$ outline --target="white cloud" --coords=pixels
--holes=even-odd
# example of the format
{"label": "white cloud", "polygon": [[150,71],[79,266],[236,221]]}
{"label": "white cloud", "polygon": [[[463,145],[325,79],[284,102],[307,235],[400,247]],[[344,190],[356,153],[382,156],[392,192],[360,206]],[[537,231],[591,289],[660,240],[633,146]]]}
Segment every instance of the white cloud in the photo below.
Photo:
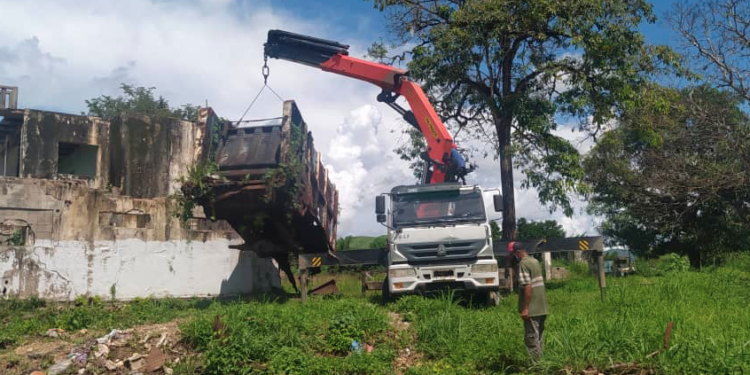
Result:
{"label": "white cloud", "polygon": [[398,134],[386,130],[397,123],[395,114],[388,112],[385,121],[379,109],[371,105],[365,105],[352,111],[336,129],[336,133],[331,140],[326,151],[326,158],[331,178],[339,190],[341,211],[339,232],[343,234],[363,234],[376,235],[384,233],[384,229],[375,223],[374,208],[374,197],[382,193],[388,192],[393,186],[412,183],[413,179],[406,163],[398,159],[392,150],[397,141]]}
{"label": "white cloud", "polygon": [[[19,86],[19,106],[76,113],[86,110],[84,99],[119,93],[120,82],[154,87],[174,105],[209,103],[223,117],[238,119],[262,85],[263,45],[268,30],[276,28],[332,39],[340,39],[339,27],[307,10],[292,14],[266,1],[200,0],[184,1],[132,0],[125,1],[73,0],[0,0],[3,21],[0,25],[0,84]],[[330,176],[339,189],[342,209],[340,235],[384,233],[374,218],[374,197],[396,185],[415,182],[406,164],[392,152],[402,134],[390,131],[403,125],[389,108],[374,101],[379,89],[371,85],[292,63],[271,59],[269,83],[284,99],[295,99],[331,171]],[[518,216],[533,219],[556,218],[573,234],[591,226],[582,215],[568,221],[558,213],[551,215],[537,204],[535,192],[516,189]],[[468,182],[490,187],[499,187],[499,166],[491,159],[480,161],[480,169],[468,178]],[[281,102],[266,91],[245,118],[275,117],[281,113]],[[345,42],[352,45],[351,54],[360,57],[370,41],[377,39],[376,35],[347,35]],[[522,180],[517,172],[516,181]]]}

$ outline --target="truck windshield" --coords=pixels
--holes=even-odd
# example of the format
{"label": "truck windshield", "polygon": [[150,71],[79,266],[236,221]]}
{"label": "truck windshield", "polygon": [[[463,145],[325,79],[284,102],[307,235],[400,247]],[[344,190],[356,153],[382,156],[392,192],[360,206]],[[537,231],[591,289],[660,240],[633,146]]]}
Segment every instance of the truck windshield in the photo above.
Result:
{"label": "truck windshield", "polygon": [[424,192],[426,193],[402,194],[392,196],[393,210],[393,223],[394,227],[414,226],[426,224],[435,224],[485,221],[485,211],[481,192],[476,190],[468,191],[457,191]]}

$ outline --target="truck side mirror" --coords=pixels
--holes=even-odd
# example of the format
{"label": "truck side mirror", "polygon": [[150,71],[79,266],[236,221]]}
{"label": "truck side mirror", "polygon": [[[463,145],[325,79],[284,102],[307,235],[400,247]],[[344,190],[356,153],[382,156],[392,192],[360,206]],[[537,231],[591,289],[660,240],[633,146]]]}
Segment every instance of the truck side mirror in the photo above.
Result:
{"label": "truck side mirror", "polygon": [[[376,206],[375,211],[377,215],[384,215],[386,210],[385,209],[385,197],[381,195],[376,197]],[[377,221],[381,222],[379,219]]]}
{"label": "truck side mirror", "polygon": [[499,212],[503,211],[503,199],[502,195],[498,194],[497,194],[493,196],[493,200],[494,208],[495,212]]}
{"label": "truck side mirror", "polygon": [[385,223],[386,219],[386,215],[384,214],[378,214],[377,217],[377,222],[380,223]]}

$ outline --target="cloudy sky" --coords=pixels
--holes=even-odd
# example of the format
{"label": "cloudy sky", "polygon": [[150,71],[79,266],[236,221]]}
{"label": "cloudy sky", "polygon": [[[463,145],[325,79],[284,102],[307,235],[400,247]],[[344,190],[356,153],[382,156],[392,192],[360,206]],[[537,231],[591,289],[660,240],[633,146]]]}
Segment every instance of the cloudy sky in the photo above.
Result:
{"label": "cloudy sky", "polygon": [[[360,0],[293,0],[281,1],[179,0],[0,0],[0,84],[19,86],[19,106],[73,113],[85,111],[85,100],[104,94],[116,96],[120,82],[153,87],[173,104],[210,104],[223,118],[238,119],[262,85],[263,45],[268,29],[281,29],[336,40],[351,45],[350,54],[362,57],[367,46],[384,34],[384,21],[368,2]],[[288,62],[271,59],[269,85],[285,99],[295,99],[300,108],[339,190],[342,209],[340,235],[359,234],[375,235],[385,233],[374,219],[374,197],[396,185],[414,182],[411,173],[392,151],[401,141],[401,123],[391,109],[374,100],[379,90],[373,86]],[[584,202],[578,202],[576,215],[570,219],[547,210],[538,204],[535,191],[516,189],[517,216],[534,220],[557,219],[569,235],[595,233],[598,220],[583,213]],[[466,180],[490,188],[499,187],[499,166],[491,159],[474,161],[481,167]],[[271,94],[261,96],[245,118],[279,117],[282,103]],[[580,134],[563,127],[558,134],[575,141],[584,151],[591,145],[578,141]],[[664,38],[664,27],[655,26],[646,30],[648,34]]]}

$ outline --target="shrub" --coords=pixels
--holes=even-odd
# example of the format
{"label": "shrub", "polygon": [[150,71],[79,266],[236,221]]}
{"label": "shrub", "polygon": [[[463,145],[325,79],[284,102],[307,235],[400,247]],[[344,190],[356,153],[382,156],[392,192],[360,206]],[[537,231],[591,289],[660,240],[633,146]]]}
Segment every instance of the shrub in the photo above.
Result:
{"label": "shrub", "polygon": [[736,253],[730,253],[723,256],[723,262],[722,262],[725,267],[734,269],[742,271],[750,271],[750,253],[742,253],[738,252]]}
{"label": "shrub", "polygon": [[652,260],[650,260],[639,258],[635,260],[634,268],[636,273],[642,276],[647,277],[653,277],[658,275],[658,271],[655,267],[655,262]]}
{"label": "shrub", "polygon": [[574,261],[570,263],[569,269],[571,274],[573,275],[584,276],[589,274],[589,265],[587,262],[583,261]]}
{"label": "shrub", "polygon": [[657,271],[661,274],[665,274],[673,272],[681,272],[688,271],[690,267],[690,263],[687,256],[681,256],[675,253],[671,253],[660,256],[656,263],[656,267]]}

